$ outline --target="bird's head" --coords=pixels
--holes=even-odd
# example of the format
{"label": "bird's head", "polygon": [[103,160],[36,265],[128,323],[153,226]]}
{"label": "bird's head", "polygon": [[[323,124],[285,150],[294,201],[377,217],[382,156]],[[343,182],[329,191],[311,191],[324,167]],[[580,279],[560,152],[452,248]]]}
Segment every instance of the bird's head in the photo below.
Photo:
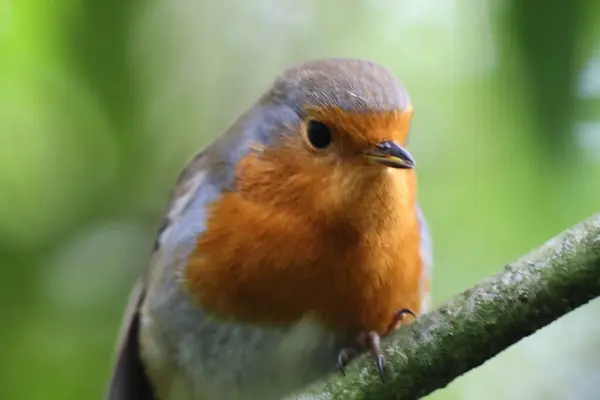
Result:
{"label": "bird's head", "polygon": [[380,183],[402,180],[404,176],[412,175],[410,171],[415,165],[415,161],[405,147],[412,114],[412,107],[407,93],[392,74],[379,65],[367,61],[347,59],[334,59],[308,62],[287,70],[277,80],[245,118],[243,130],[249,134],[254,152],[240,162],[237,174],[239,188],[248,195],[273,203],[288,204],[312,202],[318,208],[331,209],[366,197],[370,194],[382,195]]}

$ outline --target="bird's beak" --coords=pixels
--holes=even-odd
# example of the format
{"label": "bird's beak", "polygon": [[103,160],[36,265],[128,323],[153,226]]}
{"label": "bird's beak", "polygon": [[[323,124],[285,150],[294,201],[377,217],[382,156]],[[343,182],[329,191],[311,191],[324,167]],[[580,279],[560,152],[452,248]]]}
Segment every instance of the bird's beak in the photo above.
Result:
{"label": "bird's beak", "polygon": [[398,144],[392,141],[387,141],[378,144],[372,149],[364,153],[365,157],[372,162],[393,168],[407,169],[411,169],[415,167],[415,161],[411,154],[408,151]]}

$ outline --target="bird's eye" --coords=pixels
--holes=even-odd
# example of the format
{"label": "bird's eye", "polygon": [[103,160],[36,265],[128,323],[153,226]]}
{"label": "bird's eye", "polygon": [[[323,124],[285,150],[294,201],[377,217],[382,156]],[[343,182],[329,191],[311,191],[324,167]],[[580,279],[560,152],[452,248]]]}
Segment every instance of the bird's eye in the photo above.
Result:
{"label": "bird's eye", "polygon": [[332,137],[331,133],[328,127],[324,124],[320,122],[315,120],[308,121],[307,130],[307,136],[308,140],[313,147],[317,149],[324,149],[328,147],[331,143]]}

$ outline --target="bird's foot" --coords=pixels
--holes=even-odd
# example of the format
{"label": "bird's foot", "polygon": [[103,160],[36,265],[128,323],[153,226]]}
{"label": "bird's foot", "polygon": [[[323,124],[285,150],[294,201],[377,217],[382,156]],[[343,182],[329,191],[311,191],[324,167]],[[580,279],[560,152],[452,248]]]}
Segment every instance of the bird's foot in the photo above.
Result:
{"label": "bird's foot", "polygon": [[384,374],[385,358],[381,349],[381,338],[386,336],[398,327],[406,315],[411,315],[416,318],[416,314],[411,310],[407,309],[403,309],[396,311],[392,320],[384,333],[381,337],[378,332],[372,331],[362,333],[355,338],[354,345],[344,348],[339,352],[337,362],[338,368],[345,376],[345,366],[355,357],[363,351],[368,350],[372,352],[375,357],[378,373],[382,382],[385,382]]}
{"label": "bird's foot", "polygon": [[345,367],[349,361],[365,350],[369,350],[376,356],[376,362],[380,378],[384,381],[384,358],[380,343],[380,336],[376,331],[371,331],[366,333],[361,333],[354,341],[354,345],[349,347],[343,348],[338,355],[338,368],[345,376]]}
{"label": "bird's foot", "polygon": [[395,312],[392,320],[388,326],[384,335],[385,336],[389,335],[391,332],[398,328],[403,321],[406,316],[409,315],[413,316],[413,318],[417,319],[417,316],[412,310],[408,309],[401,309]]}

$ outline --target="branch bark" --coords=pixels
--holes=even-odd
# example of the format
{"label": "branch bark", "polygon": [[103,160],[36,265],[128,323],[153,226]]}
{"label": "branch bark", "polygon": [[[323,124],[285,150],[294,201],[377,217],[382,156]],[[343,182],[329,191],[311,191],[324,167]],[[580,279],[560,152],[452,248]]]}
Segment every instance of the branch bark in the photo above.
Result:
{"label": "branch bark", "polygon": [[425,314],[416,321],[399,329],[382,342],[386,360],[386,384],[381,384],[371,354],[365,354],[349,365],[345,377],[338,373],[307,388],[302,392],[288,398],[301,400],[318,399],[417,399],[445,386],[459,376],[483,363],[516,342],[587,302],[600,295],[600,213],[573,227],[507,266],[499,273],[457,296],[437,309]]}

